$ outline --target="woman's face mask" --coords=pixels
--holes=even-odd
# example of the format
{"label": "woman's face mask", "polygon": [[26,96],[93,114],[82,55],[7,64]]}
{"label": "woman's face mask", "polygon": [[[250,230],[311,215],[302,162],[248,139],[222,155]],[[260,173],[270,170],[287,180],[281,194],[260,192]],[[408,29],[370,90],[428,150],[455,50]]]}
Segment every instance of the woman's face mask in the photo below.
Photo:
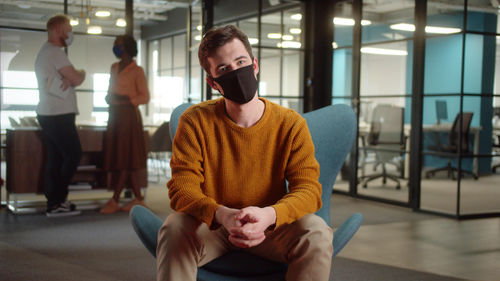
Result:
{"label": "woman's face mask", "polygon": [[223,92],[223,96],[228,99],[237,103],[242,104],[248,103],[255,96],[258,86],[258,82],[255,77],[253,64],[240,68],[224,74],[218,77],[212,79],[216,82],[222,87]]}
{"label": "woman's face mask", "polygon": [[122,58],[121,57],[124,52],[123,47],[122,45],[115,45],[112,50],[113,50],[114,55],[118,58]]}

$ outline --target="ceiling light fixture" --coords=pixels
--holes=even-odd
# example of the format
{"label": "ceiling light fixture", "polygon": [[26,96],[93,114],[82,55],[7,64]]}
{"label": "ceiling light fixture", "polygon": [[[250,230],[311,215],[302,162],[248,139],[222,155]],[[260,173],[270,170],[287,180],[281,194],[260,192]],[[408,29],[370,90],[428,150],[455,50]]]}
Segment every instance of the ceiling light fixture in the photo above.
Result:
{"label": "ceiling light fixture", "polygon": [[71,26],[75,26],[79,25],[79,19],[72,19],[74,18],[70,19],[70,24]]}
{"label": "ceiling light fixture", "polygon": [[102,28],[99,26],[89,26],[87,30],[87,33],[90,34],[101,34],[102,32]]}
{"label": "ceiling light fixture", "polygon": [[199,25],[195,28],[199,31],[203,30],[202,29],[202,27],[203,26]]}
{"label": "ceiling light fixture", "polygon": [[384,55],[404,56],[408,55],[407,51],[403,50],[388,49],[380,48],[364,47],[360,49],[361,53],[371,54]]}
{"label": "ceiling light fixture", "polygon": [[299,13],[291,15],[291,19],[300,21],[302,19],[302,15]]}
{"label": "ceiling light fixture", "polygon": [[293,34],[301,34],[301,29],[299,28],[290,28],[289,32]]}
{"label": "ceiling light fixture", "polygon": [[390,28],[394,30],[408,31],[412,32],[415,31],[415,26],[413,24],[403,23],[400,23],[396,24],[390,25]]}
{"label": "ceiling light fixture", "polygon": [[116,26],[123,27],[125,27],[127,24],[125,20],[126,19],[120,18],[119,17],[116,21]]}
{"label": "ceiling light fixture", "polygon": [[291,35],[283,35],[282,38],[283,40],[290,41],[294,39],[295,38]]}
{"label": "ceiling light fixture", "polygon": [[[460,28],[443,27],[435,26],[426,26],[425,29],[426,33],[443,34],[449,34],[462,32]],[[415,25],[406,23],[398,23],[400,24],[396,24],[390,25],[390,28],[394,30],[399,30],[403,31],[414,32],[415,30]]]}
{"label": "ceiling light fixture", "polygon": [[111,15],[110,11],[102,10],[98,11],[96,11],[95,14],[95,16],[100,17],[109,17]]}
{"label": "ceiling light fixture", "polygon": [[[336,25],[350,26],[354,26],[355,22],[354,19],[348,18],[334,17],[333,22]],[[370,25],[372,22],[368,20],[361,20],[361,25],[363,26]]]}
{"label": "ceiling light fixture", "polygon": [[201,41],[202,36],[201,35],[197,35],[193,38],[197,41]]}
{"label": "ceiling light fixture", "polygon": [[449,34],[462,32],[460,28],[440,27],[436,26],[427,26],[426,25],[425,30],[427,33],[442,34]]}
{"label": "ceiling light fixture", "polygon": [[259,40],[256,38],[248,38],[250,44],[253,45],[258,44]]}
{"label": "ceiling light fixture", "polygon": [[332,42],[332,47],[333,49],[337,49],[338,48],[338,44],[336,42]]}
{"label": "ceiling light fixture", "polygon": [[281,42],[277,43],[277,47],[282,48],[299,48],[301,47],[301,43],[300,42],[292,41],[283,41],[285,42]]}
{"label": "ceiling light fixture", "polygon": [[268,33],[267,36],[268,38],[273,39],[280,39],[282,35],[279,33]]}

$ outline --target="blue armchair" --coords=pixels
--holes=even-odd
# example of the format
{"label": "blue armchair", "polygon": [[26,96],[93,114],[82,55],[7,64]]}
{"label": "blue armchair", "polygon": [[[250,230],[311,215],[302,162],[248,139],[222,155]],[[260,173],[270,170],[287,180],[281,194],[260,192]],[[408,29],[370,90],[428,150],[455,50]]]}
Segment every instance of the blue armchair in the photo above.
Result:
{"label": "blue armchair", "polygon": [[[355,137],[356,123],[355,115],[350,107],[345,105],[332,105],[302,115],[307,121],[315,147],[315,155],[320,165],[320,176],[319,180],[322,185],[322,208],[315,213],[330,224],[330,202],[333,184],[352,145]],[[267,260],[263,258],[242,252],[230,252],[201,267],[198,269],[197,279],[201,281],[205,280],[244,281],[254,280],[263,281],[268,281],[284,280],[287,265]],[[152,255],[156,257],[156,249],[158,232],[163,222],[160,218],[147,209],[141,206],[135,206],[131,211],[130,215],[133,226],[140,239]],[[362,214],[356,213],[349,218],[335,231],[333,241],[334,257],[338,254],[357,231],[362,221]],[[171,136],[174,136],[180,116],[191,104],[182,104],[173,111],[170,122]]]}

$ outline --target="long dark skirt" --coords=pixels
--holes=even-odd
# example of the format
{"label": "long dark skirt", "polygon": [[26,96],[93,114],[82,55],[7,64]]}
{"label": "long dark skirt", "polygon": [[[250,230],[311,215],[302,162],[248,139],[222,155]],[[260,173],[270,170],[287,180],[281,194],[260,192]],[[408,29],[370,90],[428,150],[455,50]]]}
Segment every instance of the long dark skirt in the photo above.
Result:
{"label": "long dark skirt", "polygon": [[144,137],[144,133],[141,115],[137,107],[130,105],[109,105],[109,115],[107,129],[105,136],[105,151],[104,168],[109,171],[132,170],[142,169],[146,167],[147,157],[147,151]]}

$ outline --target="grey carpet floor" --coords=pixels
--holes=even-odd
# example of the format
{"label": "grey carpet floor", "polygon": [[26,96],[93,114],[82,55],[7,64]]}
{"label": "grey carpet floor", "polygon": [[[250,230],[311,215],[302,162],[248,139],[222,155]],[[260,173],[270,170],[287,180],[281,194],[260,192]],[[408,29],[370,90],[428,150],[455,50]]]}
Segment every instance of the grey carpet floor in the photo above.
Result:
{"label": "grey carpet floor", "polygon": [[[82,215],[73,217],[50,219],[41,214],[33,215],[12,215],[3,208],[0,212],[0,281],[37,280],[65,281],[96,280],[155,280],[155,261],[142,245],[131,227],[127,214],[121,213],[104,216],[95,211],[84,211]],[[459,280],[452,278],[405,269],[337,257],[334,263],[331,280]],[[432,217],[411,212],[404,208],[384,208],[380,203],[370,203],[357,210],[363,213],[365,217],[364,225],[390,222],[427,219]],[[331,216],[336,227],[353,212],[351,207],[358,199],[334,195],[333,203],[335,212]]]}
{"label": "grey carpet floor", "polygon": [[336,257],[333,265],[333,269],[330,280],[337,281],[345,280],[368,281],[427,281],[445,281],[464,280],[451,277],[426,273],[412,270],[366,262],[340,257]]}

